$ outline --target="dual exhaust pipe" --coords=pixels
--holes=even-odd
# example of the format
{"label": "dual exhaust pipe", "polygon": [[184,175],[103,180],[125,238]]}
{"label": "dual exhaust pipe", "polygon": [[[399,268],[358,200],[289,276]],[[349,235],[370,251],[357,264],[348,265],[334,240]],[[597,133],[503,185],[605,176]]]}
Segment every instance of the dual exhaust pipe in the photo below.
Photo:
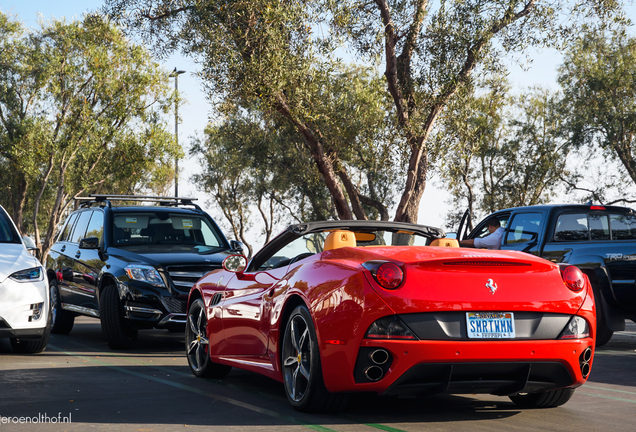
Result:
{"label": "dual exhaust pipe", "polygon": [[592,357],[592,350],[589,346],[581,355],[579,359],[581,371],[583,378],[587,378],[588,377],[590,373],[591,367],[589,363],[591,361]]}
{"label": "dual exhaust pipe", "polygon": [[381,366],[386,364],[389,361],[390,357],[389,353],[383,349],[377,349],[368,354],[369,360],[374,364],[364,369],[364,374],[366,378],[370,381],[377,381],[381,379],[384,375],[384,370]]}

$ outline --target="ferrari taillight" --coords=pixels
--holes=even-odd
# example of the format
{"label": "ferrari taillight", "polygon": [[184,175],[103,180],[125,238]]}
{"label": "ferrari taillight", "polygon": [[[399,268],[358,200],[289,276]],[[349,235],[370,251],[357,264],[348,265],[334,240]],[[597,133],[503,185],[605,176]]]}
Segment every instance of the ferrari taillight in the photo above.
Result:
{"label": "ferrari taillight", "polygon": [[570,265],[566,267],[560,267],[561,274],[563,281],[568,288],[574,292],[578,292],[582,291],[585,286],[585,277],[579,268]]}
{"label": "ferrari taillight", "polygon": [[362,266],[369,270],[378,284],[385,289],[393,290],[399,287],[404,279],[404,274],[400,266],[392,262],[384,261],[367,261]]}

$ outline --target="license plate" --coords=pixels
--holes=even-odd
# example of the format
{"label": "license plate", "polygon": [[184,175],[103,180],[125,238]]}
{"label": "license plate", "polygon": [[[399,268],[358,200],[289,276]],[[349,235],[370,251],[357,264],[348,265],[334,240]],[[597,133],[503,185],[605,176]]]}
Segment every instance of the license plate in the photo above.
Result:
{"label": "license plate", "polygon": [[510,312],[467,312],[467,329],[469,338],[489,339],[515,338],[514,315]]}

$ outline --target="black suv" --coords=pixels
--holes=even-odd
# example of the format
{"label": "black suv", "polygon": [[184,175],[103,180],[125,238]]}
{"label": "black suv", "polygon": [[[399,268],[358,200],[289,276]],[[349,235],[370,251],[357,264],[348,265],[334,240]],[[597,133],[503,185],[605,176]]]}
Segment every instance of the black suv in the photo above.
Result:
{"label": "black suv", "polygon": [[[66,334],[72,330],[75,316],[82,315],[100,318],[103,334],[111,349],[130,348],[136,340],[138,329],[161,328],[173,331],[184,331],[186,322],[186,302],[191,286],[206,273],[221,267],[222,260],[233,251],[238,252],[243,249],[239,241],[228,242],[212,218],[192,202],[193,198],[177,198],[101,195],[92,196],[68,217],[46,261],[54,308],[52,332]],[[118,200],[131,202],[150,201],[160,205],[137,205],[115,206],[111,203]]]}

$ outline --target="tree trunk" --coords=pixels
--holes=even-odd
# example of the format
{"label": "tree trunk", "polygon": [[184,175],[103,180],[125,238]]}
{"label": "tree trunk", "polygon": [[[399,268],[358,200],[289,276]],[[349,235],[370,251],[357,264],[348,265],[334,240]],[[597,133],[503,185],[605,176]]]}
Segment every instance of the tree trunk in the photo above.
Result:
{"label": "tree trunk", "polygon": [[24,209],[25,205],[28,186],[28,182],[25,175],[21,174],[20,178],[17,185],[17,189],[15,194],[11,194],[12,212],[12,218],[22,236],[25,235],[24,230]]}
{"label": "tree trunk", "polygon": [[277,110],[300,131],[316,163],[317,167],[323,178],[326,186],[331,194],[339,219],[344,220],[349,220],[353,219],[352,213],[343,191],[339,183],[334,169],[334,165],[327,155],[322,145],[315,132],[302,122],[293,116],[289,107],[283,98],[279,95]]}

